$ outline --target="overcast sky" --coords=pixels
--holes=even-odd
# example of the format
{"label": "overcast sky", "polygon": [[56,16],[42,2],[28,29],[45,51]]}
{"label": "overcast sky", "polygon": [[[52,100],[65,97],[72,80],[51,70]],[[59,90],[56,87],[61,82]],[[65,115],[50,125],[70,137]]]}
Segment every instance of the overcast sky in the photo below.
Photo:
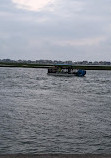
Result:
{"label": "overcast sky", "polygon": [[18,60],[18,59],[33,60],[45,59],[58,60],[64,60],[81,61],[85,60],[92,61],[111,61],[111,0],[0,0],[0,59],[8,58]]}

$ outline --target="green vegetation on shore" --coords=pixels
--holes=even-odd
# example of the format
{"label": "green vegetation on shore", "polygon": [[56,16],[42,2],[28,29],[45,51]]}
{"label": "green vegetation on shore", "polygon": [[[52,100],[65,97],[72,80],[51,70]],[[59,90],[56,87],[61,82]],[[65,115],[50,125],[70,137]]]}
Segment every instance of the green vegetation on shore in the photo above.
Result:
{"label": "green vegetation on shore", "polygon": [[[0,67],[15,67],[30,68],[48,68],[55,65],[50,64],[34,64],[20,63],[2,63],[4,62],[0,63]],[[83,66],[85,65],[74,65],[72,66],[74,69],[78,69],[91,70],[111,70],[111,66],[104,66],[100,65],[102,66],[98,65],[89,65],[91,66],[87,65]],[[71,65],[58,65],[61,67],[61,66],[64,67],[62,66],[67,66],[67,67]]]}

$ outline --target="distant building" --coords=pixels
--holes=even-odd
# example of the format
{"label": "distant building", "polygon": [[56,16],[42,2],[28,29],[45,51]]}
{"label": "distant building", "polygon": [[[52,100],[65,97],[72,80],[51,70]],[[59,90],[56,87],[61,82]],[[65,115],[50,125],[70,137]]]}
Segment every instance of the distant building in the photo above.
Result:
{"label": "distant building", "polygon": [[107,61],[93,61],[95,62],[89,61],[90,62],[83,60],[85,61],[81,61],[73,62],[69,60],[70,61],[53,60],[55,61],[49,60],[44,60],[42,59],[33,61],[31,60],[20,60],[22,59],[17,60],[5,59],[0,59],[0,62],[3,63],[3,62],[6,63],[20,63],[35,64],[59,64],[74,65],[111,65],[111,62]]}

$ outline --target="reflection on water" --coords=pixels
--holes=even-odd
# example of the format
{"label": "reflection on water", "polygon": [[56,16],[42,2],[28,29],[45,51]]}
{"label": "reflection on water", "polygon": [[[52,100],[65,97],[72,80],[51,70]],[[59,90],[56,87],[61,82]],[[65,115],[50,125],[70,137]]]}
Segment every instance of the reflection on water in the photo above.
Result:
{"label": "reflection on water", "polygon": [[81,78],[79,77],[61,77],[47,76],[47,70],[45,69],[2,68],[0,68],[0,154],[9,153],[75,153],[111,153],[111,76],[111,71],[87,71],[86,77]]}

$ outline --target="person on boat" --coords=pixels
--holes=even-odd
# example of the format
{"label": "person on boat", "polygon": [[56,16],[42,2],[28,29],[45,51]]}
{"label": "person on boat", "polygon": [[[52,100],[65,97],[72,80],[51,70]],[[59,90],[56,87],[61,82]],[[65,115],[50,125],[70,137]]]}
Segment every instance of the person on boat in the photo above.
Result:
{"label": "person on boat", "polygon": [[61,67],[59,67],[58,72],[61,72]]}
{"label": "person on boat", "polygon": [[68,67],[68,74],[72,73],[71,72],[71,67]]}

